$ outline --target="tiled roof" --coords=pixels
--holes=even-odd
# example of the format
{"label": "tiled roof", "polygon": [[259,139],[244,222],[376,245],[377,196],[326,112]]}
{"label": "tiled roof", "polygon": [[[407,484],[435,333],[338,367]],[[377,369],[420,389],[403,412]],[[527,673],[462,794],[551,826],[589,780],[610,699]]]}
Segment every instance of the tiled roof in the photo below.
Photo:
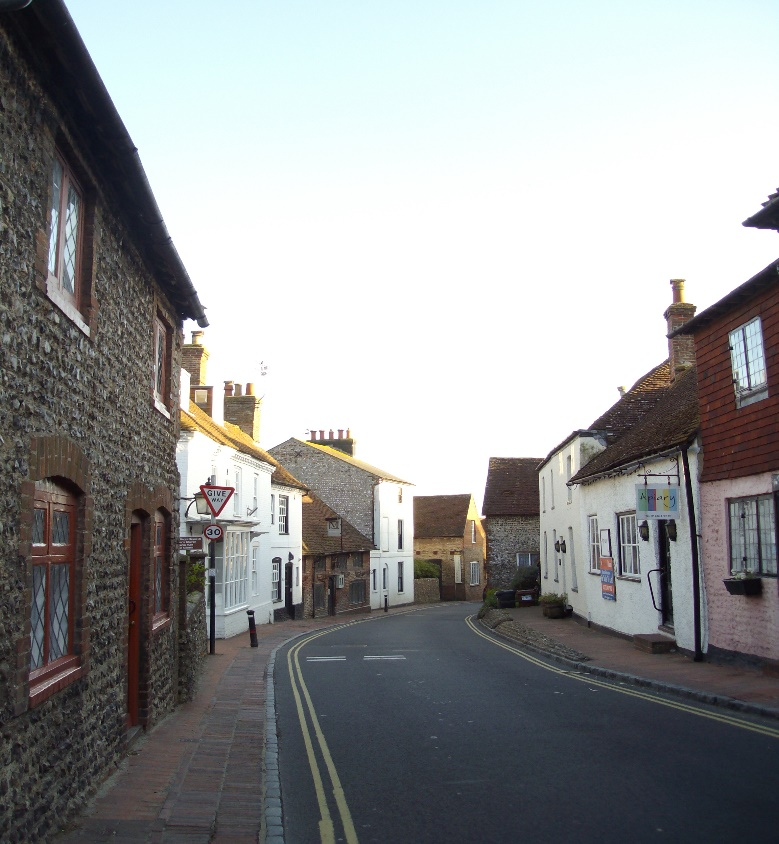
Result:
{"label": "tiled roof", "polygon": [[188,410],[181,409],[180,418],[181,430],[202,433],[215,442],[232,447],[238,451],[275,467],[272,476],[272,481],[278,484],[306,490],[307,487],[286,470],[278,461],[267,452],[261,448],[239,427],[228,422],[221,426],[191,400]]}
{"label": "tiled roof", "polygon": [[[313,493],[310,492],[303,497],[302,514],[303,552],[314,554],[329,554],[342,552],[369,551],[375,547],[372,541],[359,532],[356,528],[329,507]],[[341,537],[328,536],[327,519],[341,519]]]}
{"label": "tiled roof", "polygon": [[[622,467],[684,445],[695,433],[699,425],[697,386],[697,373],[695,367],[691,367],[676,378],[675,382],[664,390],[654,394],[658,399],[619,438],[590,460],[571,480],[575,482],[584,482],[604,473],[618,470]],[[629,393],[620,401],[625,402]]]}
{"label": "tiled roof", "polygon": [[639,422],[670,390],[670,362],[666,360],[651,370],[636,382],[613,406],[590,425],[588,429],[602,434],[608,443],[614,442]]}
{"label": "tiled roof", "polygon": [[771,195],[763,204],[761,210],[757,212],[741,224],[746,227],[752,227],[764,229],[779,229],[779,190]]}
{"label": "tiled roof", "polygon": [[772,263],[718,301],[698,314],[672,333],[671,337],[682,334],[694,334],[697,330],[706,326],[731,310],[739,307],[764,291],[779,284],[779,260]]}
{"label": "tiled roof", "polygon": [[518,515],[538,516],[540,511],[537,467],[544,458],[507,458],[491,457],[489,461],[488,472],[483,505],[483,514],[488,517]]}
{"label": "tiled roof", "polygon": [[357,459],[336,448],[308,441],[296,440],[303,445],[320,451],[369,473],[380,479],[393,481],[398,483],[412,485],[408,482],[373,466]]}
{"label": "tiled roof", "polygon": [[453,495],[427,496],[414,496],[414,538],[453,537],[462,537],[465,532],[467,516],[472,498],[471,494],[457,494]]}

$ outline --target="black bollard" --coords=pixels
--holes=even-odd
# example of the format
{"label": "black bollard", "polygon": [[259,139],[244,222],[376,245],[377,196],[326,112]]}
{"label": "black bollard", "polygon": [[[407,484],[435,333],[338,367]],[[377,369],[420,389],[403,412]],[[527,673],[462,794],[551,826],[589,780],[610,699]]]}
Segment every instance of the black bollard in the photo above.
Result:
{"label": "black bollard", "polygon": [[254,616],[255,614],[253,610],[248,610],[247,612],[249,623],[249,627],[251,647],[258,647],[258,641],[257,637],[255,620]]}

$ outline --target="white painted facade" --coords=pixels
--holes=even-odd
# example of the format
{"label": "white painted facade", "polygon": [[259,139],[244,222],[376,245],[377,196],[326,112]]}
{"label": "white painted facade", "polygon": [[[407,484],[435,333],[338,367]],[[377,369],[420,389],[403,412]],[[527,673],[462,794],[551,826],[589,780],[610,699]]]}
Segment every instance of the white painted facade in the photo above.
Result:
{"label": "white painted facade", "polygon": [[[177,447],[177,463],[180,474],[180,535],[202,536],[204,528],[211,522],[211,516],[198,516],[194,505],[188,508],[195,493],[212,477],[216,485],[234,487],[236,491],[215,521],[225,530],[224,539],[216,544],[216,565],[215,638],[226,638],[248,632],[248,610],[254,610],[256,624],[273,623],[275,610],[285,606],[284,581],[286,563],[291,562],[292,603],[302,602],[301,572],[302,552],[302,490],[275,484],[272,479],[275,466],[212,439],[202,432],[182,430]],[[287,499],[287,525],[279,524],[279,502],[283,496]],[[189,396],[188,372],[182,371],[182,396]],[[209,552],[209,542],[203,537],[203,551]],[[210,598],[206,579],[206,599]],[[280,561],[274,568],[274,559]]]}
{"label": "white painted facade", "polygon": [[[678,646],[688,652],[695,650],[694,632],[692,543],[700,532],[700,516],[701,508],[698,479],[698,449],[694,445],[688,451],[696,525],[691,525],[681,452],[677,452],[678,465],[669,457],[645,462],[640,471],[635,469],[628,474],[603,478],[582,486],[580,493],[580,542],[585,549],[597,540],[589,532],[596,518],[598,533],[608,530],[615,575],[616,601],[604,600],[600,572],[592,566],[588,555],[583,555],[580,568],[578,601],[574,605],[575,611],[593,623],[626,635],[668,633],[674,637]],[[670,560],[672,593],[664,615],[656,607],[662,607],[660,576],[660,528],[657,521],[648,520],[649,540],[644,542],[636,533],[638,571],[627,573],[622,568],[630,564],[623,558],[629,557],[630,549],[623,546],[620,516],[628,520],[636,511],[636,485],[642,484],[644,472],[661,477],[648,479],[648,483],[665,483],[669,477],[672,485],[679,485],[679,515],[675,518],[677,539],[668,543]],[[706,650],[705,595],[701,593],[702,647]],[[636,525],[644,521],[638,516]]]}
{"label": "white painted facade", "polygon": [[603,442],[590,432],[577,431],[557,448],[539,468],[540,541],[541,593],[566,593],[569,603],[577,614],[587,617],[587,590],[582,588],[583,576],[588,568],[588,546],[582,528],[581,488],[577,485],[572,487],[567,486],[567,482],[590,459],[605,448]]}
{"label": "white painted facade", "polygon": [[370,593],[372,610],[383,609],[386,601],[388,607],[414,603],[414,575],[413,558],[414,538],[413,495],[409,486],[386,479],[378,482],[374,488],[374,543],[377,548],[370,553]]}

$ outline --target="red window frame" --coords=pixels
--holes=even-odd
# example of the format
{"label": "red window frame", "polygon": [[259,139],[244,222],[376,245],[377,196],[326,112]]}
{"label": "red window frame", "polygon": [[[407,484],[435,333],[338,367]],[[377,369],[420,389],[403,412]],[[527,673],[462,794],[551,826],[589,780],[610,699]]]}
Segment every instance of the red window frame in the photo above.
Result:
{"label": "red window frame", "polygon": [[170,611],[170,590],[169,527],[169,521],[164,512],[158,510],[155,514],[153,523],[151,587],[152,591],[153,621],[153,626],[156,627],[169,620]]}
{"label": "red window frame", "polygon": [[[36,591],[34,586],[31,606],[30,671],[29,678],[31,699],[42,692],[58,678],[63,678],[80,665],[80,656],[74,652],[74,631],[76,607],[76,553],[78,505],[76,497],[67,490],[50,480],[37,482],[34,496],[33,533],[31,560],[33,585],[37,577],[35,569],[42,569],[43,581],[43,598],[42,616],[35,625]],[[67,623],[64,653],[58,656],[52,656],[53,601],[52,568],[62,565],[68,565]],[[57,514],[64,514],[68,522],[67,542],[54,542],[53,527]],[[32,662],[39,648],[34,645],[36,634],[42,633],[39,664],[33,666]],[[34,525],[38,518],[42,521],[42,541],[34,541],[39,537]],[[42,513],[42,517],[37,517],[35,513]]]}

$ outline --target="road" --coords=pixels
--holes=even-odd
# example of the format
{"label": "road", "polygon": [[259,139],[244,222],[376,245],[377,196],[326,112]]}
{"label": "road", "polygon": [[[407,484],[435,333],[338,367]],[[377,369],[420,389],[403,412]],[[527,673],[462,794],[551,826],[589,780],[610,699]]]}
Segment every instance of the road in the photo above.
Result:
{"label": "road", "polygon": [[779,731],[778,726],[573,673],[529,655],[474,623],[478,605],[457,603],[414,609],[405,614],[379,615],[297,639],[277,654],[275,673],[279,758],[286,844],[340,841],[393,844],[448,842],[678,842],[779,841]]}

